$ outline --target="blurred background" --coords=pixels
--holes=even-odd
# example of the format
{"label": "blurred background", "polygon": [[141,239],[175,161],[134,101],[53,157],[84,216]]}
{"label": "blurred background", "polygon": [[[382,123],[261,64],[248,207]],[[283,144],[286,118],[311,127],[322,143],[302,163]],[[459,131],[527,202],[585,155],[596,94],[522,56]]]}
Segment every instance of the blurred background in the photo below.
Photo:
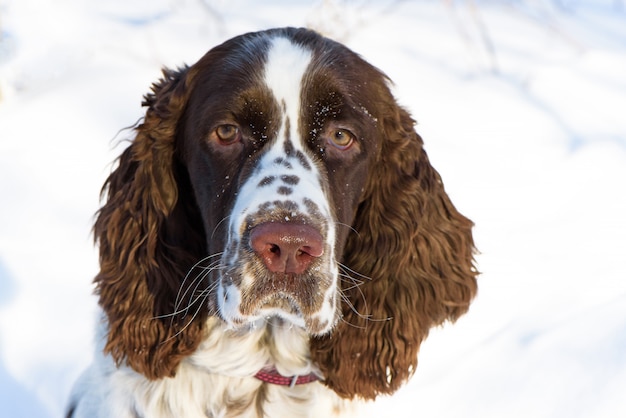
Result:
{"label": "blurred background", "polygon": [[626,91],[626,2],[619,0],[271,0],[262,2],[249,0],[0,0],[0,414],[4,417],[61,417],[72,383],[91,360],[97,309],[91,282],[99,267],[90,232],[101,186],[131,131],[120,131],[142,117],[141,100],[163,68],[193,63],[212,47],[237,34],[279,26],[308,26],[347,45],[393,78],[396,97],[413,113],[431,159],[458,209],[474,221],[480,271],[479,294],[468,314],[455,324],[434,330],[422,348],[416,375],[400,392],[371,406],[375,417],[551,417],[626,417]]}

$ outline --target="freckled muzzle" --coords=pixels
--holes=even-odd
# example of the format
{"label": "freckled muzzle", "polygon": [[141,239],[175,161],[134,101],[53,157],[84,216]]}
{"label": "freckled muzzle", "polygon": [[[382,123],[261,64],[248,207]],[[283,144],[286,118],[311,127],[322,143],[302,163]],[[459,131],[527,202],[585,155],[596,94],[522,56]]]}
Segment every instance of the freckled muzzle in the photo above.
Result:
{"label": "freckled muzzle", "polygon": [[[338,268],[334,257],[335,230],[327,200],[317,174],[312,172],[303,173],[304,168],[297,158],[282,157],[273,159],[268,163],[261,158],[259,167],[243,186],[233,212],[240,215],[230,220],[230,233],[223,259],[226,266],[218,293],[218,303],[221,316],[231,324],[241,326],[267,316],[278,316],[306,329],[312,334],[319,335],[329,331],[336,322],[337,316],[336,308]],[[289,194],[280,192],[289,187]],[[311,170],[312,164],[307,164],[306,169]]]}
{"label": "freckled muzzle", "polygon": [[328,221],[317,211],[311,214],[307,212],[307,204],[289,201],[266,202],[256,211],[246,217],[246,221],[237,229],[243,232],[233,247],[234,254],[225,254],[224,259],[229,260],[229,267],[223,274],[222,285],[224,297],[220,307],[222,316],[227,322],[241,326],[265,317],[278,316],[306,329],[312,334],[320,335],[330,330],[336,322],[336,307],[338,270],[334,258],[334,230]]}

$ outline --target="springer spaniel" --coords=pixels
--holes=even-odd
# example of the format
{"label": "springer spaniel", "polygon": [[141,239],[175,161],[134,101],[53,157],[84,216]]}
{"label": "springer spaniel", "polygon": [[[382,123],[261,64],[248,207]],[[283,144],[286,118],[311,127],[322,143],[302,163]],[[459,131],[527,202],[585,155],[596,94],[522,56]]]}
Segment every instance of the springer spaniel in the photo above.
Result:
{"label": "springer spaniel", "polygon": [[416,370],[418,348],[432,327],[465,314],[477,288],[473,257],[472,222],[457,211],[446,194],[440,177],[430,164],[410,115],[394,101],[386,76],[345,47],[306,29],[284,28],[242,35],[213,48],[193,66],[165,72],[145,98],[146,116],[105,185],[106,202],[98,214],[94,229],[100,252],[101,269],[94,282],[103,313],[94,362],[74,387],[67,415],[74,418],[115,417],[327,417],[347,414],[353,402],[395,392]]}

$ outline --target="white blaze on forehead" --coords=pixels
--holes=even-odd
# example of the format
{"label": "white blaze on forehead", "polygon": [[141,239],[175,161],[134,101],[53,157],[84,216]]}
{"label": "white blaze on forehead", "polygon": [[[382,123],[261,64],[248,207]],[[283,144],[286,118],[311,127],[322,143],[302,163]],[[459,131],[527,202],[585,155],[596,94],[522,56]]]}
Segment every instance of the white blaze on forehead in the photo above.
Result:
{"label": "white blaze on forehead", "polygon": [[280,37],[273,39],[269,49],[265,69],[265,83],[272,92],[279,104],[285,103],[287,115],[282,115],[290,118],[293,127],[297,123],[300,107],[300,96],[302,81],[308,67],[311,61],[312,57],[311,51],[293,43],[290,40]]}

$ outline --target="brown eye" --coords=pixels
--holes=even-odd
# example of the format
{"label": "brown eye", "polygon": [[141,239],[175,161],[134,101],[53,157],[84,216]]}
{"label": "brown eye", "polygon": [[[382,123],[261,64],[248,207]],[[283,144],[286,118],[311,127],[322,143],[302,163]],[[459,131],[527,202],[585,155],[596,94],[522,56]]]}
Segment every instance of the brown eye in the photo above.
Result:
{"label": "brown eye", "polygon": [[239,129],[236,125],[225,124],[223,125],[219,125],[215,130],[215,134],[217,138],[221,143],[226,144],[230,144],[238,141],[241,137]]}
{"label": "brown eye", "polygon": [[355,137],[350,131],[343,129],[333,129],[330,134],[330,139],[333,145],[340,150],[344,150],[350,147],[354,141]]}

